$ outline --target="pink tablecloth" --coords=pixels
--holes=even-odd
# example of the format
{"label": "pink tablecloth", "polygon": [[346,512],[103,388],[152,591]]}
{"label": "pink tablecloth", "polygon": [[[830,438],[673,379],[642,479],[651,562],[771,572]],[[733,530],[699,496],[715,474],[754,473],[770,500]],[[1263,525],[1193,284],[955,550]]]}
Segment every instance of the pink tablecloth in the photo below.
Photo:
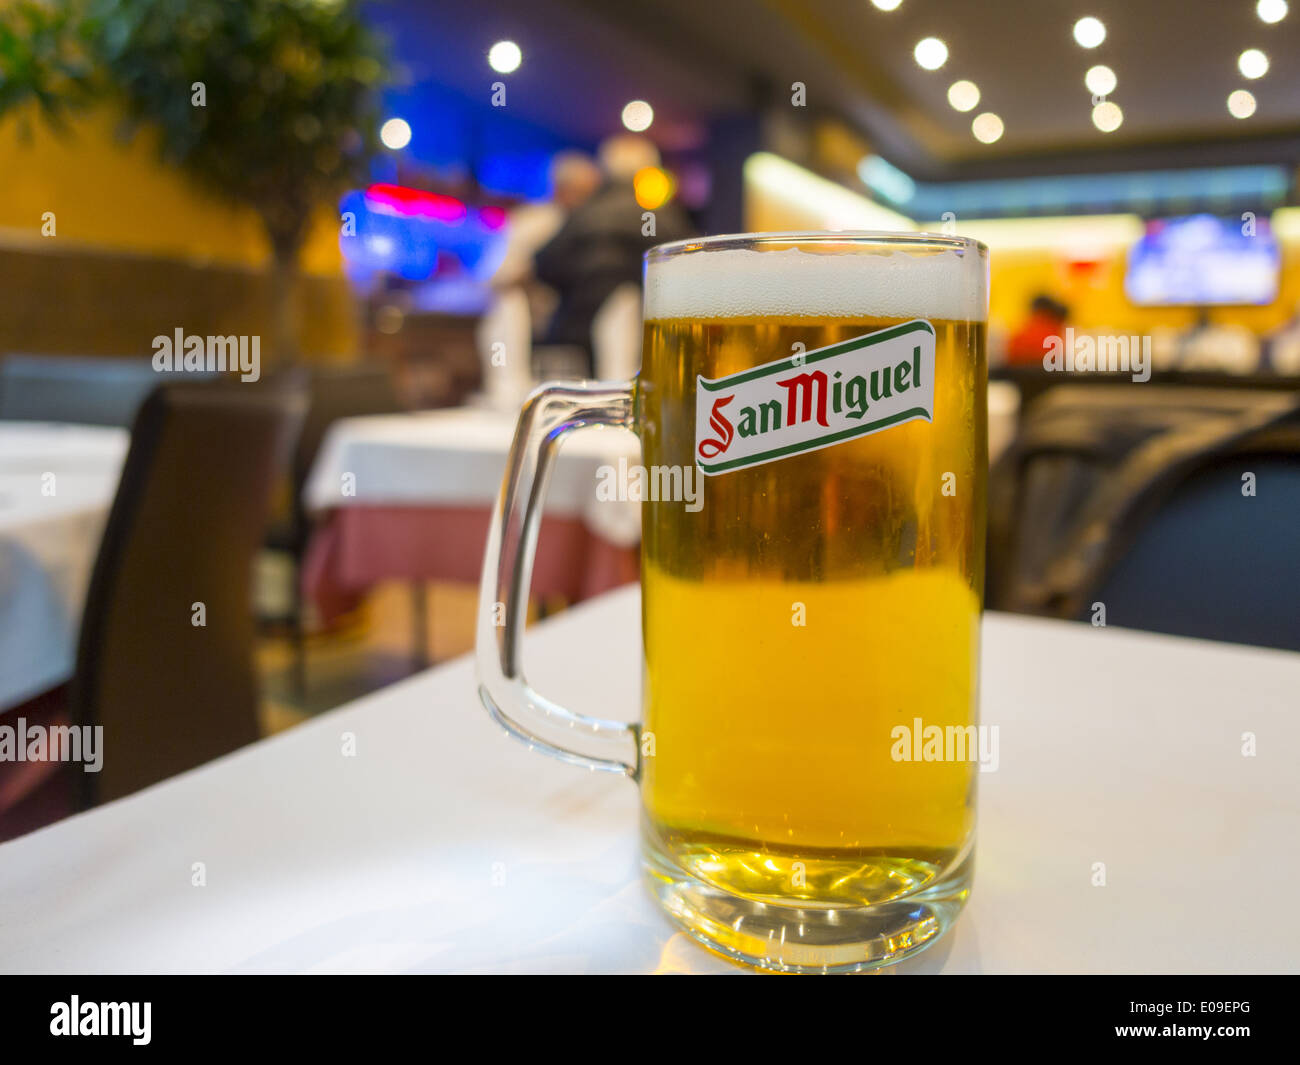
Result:
{"label": "pink tablecloth", "polygon": [[[309,546],[302,575],[304,591],[326,621],[351,608],[367,589],[385,580],[479,582],[491,510],[479,507],[358,505],[331,510],[316,531]],[[592,533],[579,518],[543,517],[531,589],[535,596],[562,595],[573,603],[638,579],[638,549],[619,547]]]}

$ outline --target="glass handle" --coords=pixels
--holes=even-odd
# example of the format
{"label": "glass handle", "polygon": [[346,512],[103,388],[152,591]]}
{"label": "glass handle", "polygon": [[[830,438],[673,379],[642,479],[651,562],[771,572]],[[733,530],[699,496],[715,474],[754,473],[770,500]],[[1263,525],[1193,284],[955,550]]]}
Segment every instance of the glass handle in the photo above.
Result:
{"label": "glass handle", "polygon": [[636,779],[638,763],[638,725],[590,717],[570,711],[534,691],[525,678],[522,665],[522,635],[525,626],[535,552],[547,483],[563,438],[572,431],[593,426],[633,427],[634,385],[630,382],[546,384],[534,391],[523,405],[489,532],[481,584],[476,643],[479,696],[492,718],[514,737],[565,762],[594,770],[619,773]]}

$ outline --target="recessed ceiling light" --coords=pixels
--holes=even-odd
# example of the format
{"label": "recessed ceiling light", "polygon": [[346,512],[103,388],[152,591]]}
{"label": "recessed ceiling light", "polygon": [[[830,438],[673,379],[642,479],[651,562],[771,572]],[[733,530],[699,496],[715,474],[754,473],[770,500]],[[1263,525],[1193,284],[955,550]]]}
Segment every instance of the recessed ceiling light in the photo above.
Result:
{"label": "recessed ceiling light", "polygon": [[986,144],[994,143],[1003,135],[1004,129],[1003,121],[997,114],[990,112],[983,112],[972,121],[972,132],[976,139]]}
{"label": "recessed ceiling light", "polygon": [[976,84],[968,80],[959,80],[951,84],[946,95],[952,108],[960,112],[969,112],[978,104],[981,96],[980,91]]}
{"label": "recessed ceiling light", "polygon": [[873,6],[879,10],[887,12],[895,10],[900,6],[902,0],[871,0]]}
{"label": "recessed ceiling light", "polygon": [[1265,23],[1274,24],[1285,18],[1288,12],[1288,5],[1286,0],[1258,0],[1256,8],[1258,17]]}
{"label": "recessed ceiling light", "polygon": [[1107,100],[1095,106],[1092,111],[1092,120],[1097,129],[1104,133],[1110,133],[1119,128],[1123,121],[1123,113],[1118,105]]}
{"label": "recessed ceiling light", "polygon": [[518,45],[512,41],[504,40],[496,43],[491,47],[488,53],[488,61],[491,68],[496,72],[506,74],[515,71],[520,65],[522,61],[522,52]]}
{"label": "recessed ceiling light", "polygon": [[408,145],[411,139],[412,133],[410,125],[403,119],[394,116],[383,123],[380,129],[380,138],[383,145],[391,150],[400,150]]}
{"label": "recessed ceiling light", "polygon": [[915,47],[914,54],[917,63],[926,70],[936,70],[942,67],[947,60],[949,54],[946,44],[940,39],[933,37],[923,38]]}
{"label": "recessed ceiling light", "polygon": [[1073,27],[1073,35],[1077,43],[1081,46],[1089,49],[1097,47],[1106,39],[1106,29],[1104,25],[1099,19],[1090,16],[1079,19]]}
{"label": "recessed ceiling light", "polygon": [[1242,75],[1248,79],[1255,80],[1265,75],[1269,68],[1269,61],[1266,55],[1258,49],[1251,48],[1242,52],[1238,59],[1238,67]]}
{"label": "recessed ceiling light", "polygon": [[650,127],[653,121],[654,115],[652,107],[647,102],[640,100],[634,100],[625,105],[621,116],[624,127],[633,132],[642,132]]}
{"label": "recessed ceiling light", "polygon": [[1256,100],[1252,93],[1246,90],[1236,90],[1230,94],[1227,100],[1227,106],[1229,111],[1235,118],[1242,119],[1248,118],[1254,114],[1256,109]]}
{"label": "recessed ceiling light", "polygon": [[1117,85],[1117,78],[1114,72],[1110,67],[1103,65],[1097,65],[1090,68],[1085,75],[1085,85],[1091,93],[1097,96],[1108,96],[1114,91]]}

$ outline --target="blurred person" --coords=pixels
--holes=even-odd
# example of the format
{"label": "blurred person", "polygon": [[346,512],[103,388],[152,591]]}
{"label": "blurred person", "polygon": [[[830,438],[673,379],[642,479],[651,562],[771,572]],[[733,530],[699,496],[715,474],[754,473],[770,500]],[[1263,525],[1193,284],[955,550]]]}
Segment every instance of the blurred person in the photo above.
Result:
{"label": "blurred person", "polygon": [[1253,332],[1245,326],[1226,323],[1216,323],[1211,320],[1208,309],[1200,307],[1196,323],[1181,337],[1177,367],[1181,371],[1226,372],[1240,374],[1251,374],[1259,368],[1261,353],[1261,344]]}
{"label": "blurred person", "polygon": [[1300,376],[1300,303],[1293,317],[1270,335],[1268,363],[1272,371],[1280,375]]}
{"label": "blurred person", "polygon": [[1156,326],[1151,329],[1152,355],[1153,370],[1161,373],[1176,369],[1179,357],[1180,334],[1177,329],[1167,326]]}
{"label": "blurred person", "polygon": [[533,314],[533,336],[543,335],[556,301],[555,291],[538,281],[534,273],[535,253],[555,236],[571,212],[588,199],[603,182],[603,173],[587,153],[571,150],[557,153],[549,167],[551,199],[519,205],[509,213],[504,255],[490,282],[498,294],[519,288],[525,291]]}
{"label": "blurred person", "polygon": [[1042,365],[1049,338],[1061,336],[1069,315],[1068,307],[1047,295],[1040,293],[1031,302],[1027,319],[1009,338],[1006,348],[1006,365],[1013,366]]}
{"label": "blurred person", "polygon": [[535,274],[559,292],[559,302],[544,341],[549,344],[571,346],[584,352],[588,377],[596,371],[597,359],[593,343],[593,326],[606,303],[618,293],[607,319],[626,320],[619,307],[630,304],[627,293],[640,291],[643,253],[651,246],[692,236],[693,231],[683,211],[672,200],[654,209],[655,234],[643,235],[645,209],[637,201],[633,183],[636,174],[645,168],[661,166],[659,152],[650,140],[633,134],[619,134],[601,143],[598,155],[606,177],[598,190],[573,212],[558,233],[535,255]]}
{"label": "blurred person", "polygon": [[509,211],[505,244],[503,256],[489,283],[493,291],[492,303],[480,323],[477,336],[483,366],[484,392],[490,399],[510,407],[517,403],[532,385],[531,356],[533,344],[544,335],[559,298],[553,289],[536,278],[533,267],[536,252],[557,234],[570,213],[592,195],[604,180],[602,171],[588,154],[573,150],[556,153],[549,167],[551,199],[523,204]]}

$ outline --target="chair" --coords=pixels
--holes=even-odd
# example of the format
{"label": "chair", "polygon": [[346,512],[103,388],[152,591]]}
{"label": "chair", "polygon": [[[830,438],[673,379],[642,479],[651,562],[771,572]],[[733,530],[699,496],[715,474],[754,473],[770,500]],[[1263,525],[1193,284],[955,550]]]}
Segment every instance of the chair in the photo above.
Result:
{"label": "chair", "polygon": [[274,516],[265,539],[265,547],[286,552],[291,557],[293,578],[292,603],[287,619],[293,635],[295,685],[300,696],[306,689],[304,604],[301,587],[301,568],[312,530],[312,523],[303,503],[303,489],[329,427],[340,418],[396,412],[401,409],[388,371],[382,366],[362,365],[343,368],[293,368],[276,379],[278,383],[301,396],[305,411],[293,450],[288,472],[290,482],[284,504]]}
{"label": "chair", "polygon": [[[148,358],[111,358],[12,354],[0,361],[0,419],[73,423],[95,425],[129,427],[146,396],[161,380],[175,374],[159,374]],[[188,373],[188,380],[212,375]]]}
{"label": "chair", "polygon": [[[1267,646],[1300,649],[1300,570],[1294,565],[1294,516],[1300,512],[1300,396],[1290,392],[1141,385],[1131,387],[1066,385],[1051,390],[1030,405],[1019,437],[990,473],[988,607],[1083,620],[1092,617],[1095,603],[1104,604],[1107,624]],[[1246,473],[1254,476],[1254,495],[1242,492]]]}
{"label": "chair", "polygon": [[233,750],[259,737],[251,566],[265,530],[276,470],[283,464],[302,405],[290,392],[264,384],[212,381],[160,384],[144,402],[134,422],[131,445],[88,590],[69,702],[74,723],[103,727],[104,764],[99,774],[79,773],[84,805],[120,797]]}
{"label": "chair", "polygon": [[[1300,453],[1251,451],[1213,462],[1186,477],[1139,530],[1095,591],[1096,600],[1105,603],[1108,621],[1125,627],[1300,651],[1300,569],[1296,556],[1296,524],[1300,511]],[[1243,472],[1255,475],[1255,496],[1243,496]]]}

